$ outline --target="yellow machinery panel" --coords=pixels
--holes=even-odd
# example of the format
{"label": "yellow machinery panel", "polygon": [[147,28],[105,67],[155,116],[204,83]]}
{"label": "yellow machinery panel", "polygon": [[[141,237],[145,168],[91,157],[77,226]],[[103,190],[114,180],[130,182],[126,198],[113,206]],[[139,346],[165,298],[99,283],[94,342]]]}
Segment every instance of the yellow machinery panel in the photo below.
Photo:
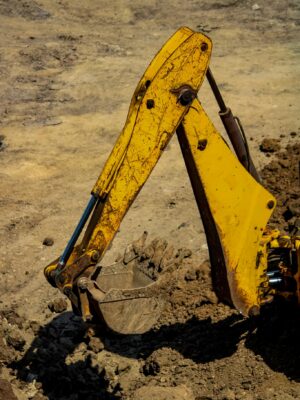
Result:
{"label": "yellow machinery panel", "polygon": [[227,271],[227,277],[233,304],[244,315],[254,312],[255,307],[259,307],[260,301],[258,288],[265,279],[266,263],[262,263],[259,254],[262,239],[265,228],[275,206],[275,198],[254,179],[239,162],[215,128],[203,109],[198,100],[195,99],[183,121],[183,126],[197,170],[205,192],[213,218],[216,224],[225,259]]}

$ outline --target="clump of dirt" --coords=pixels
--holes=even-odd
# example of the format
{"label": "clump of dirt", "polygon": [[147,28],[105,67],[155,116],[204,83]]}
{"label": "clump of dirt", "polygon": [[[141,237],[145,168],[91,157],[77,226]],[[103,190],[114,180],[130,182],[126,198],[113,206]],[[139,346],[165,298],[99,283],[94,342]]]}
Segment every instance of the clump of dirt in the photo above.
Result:
{"label": "clump of dirt", "polygon": [[280,140],[276,139],[274,139],[264,138],[260,145],[260,150],[263,152],[268,153],[272,153],[277,151],[280,150]]}
{"label": "clump of dirt", "polygon": [[299,163],[300,157],[300,141],[286,146],[285,150],[276,152],[274,159],[262,169],[261,176],[264,184],[267,188],[275,197],[277,201],[277,206],[271,219],[271,223],[282,230],[293,233],[297,229],[299,222],[297,222],[300,216],[300,167]]}
{"label": "clump of dirt", "polygon": [[31,0],[32,1],[18,0],[11,0],[9,1],[0,1],[0,14],[12,17],[22,17],[29,20],[43,20],[48,18],[51,16],[49,12],[40,7],[35,1]]}
{"label": "clump of dirt", "polygon": [[34,44],[29,48],[23,49],[18,52],[21,58],[25,65],[30,65],[33,71],[45,70],[51,68],[68,68],[74,64],[78,57],[76,53],[76,47],[67,43],[58,43],[53,45],[53,44],[42,45],[38,44],[34,45]]}
{"label": "clump of dirt", "polygon": [[48,307],[51,312],[56,313],[62,313],[62,312],[67,310],[67,301],[63,298],[59,297],[54,299],[48,303]]}

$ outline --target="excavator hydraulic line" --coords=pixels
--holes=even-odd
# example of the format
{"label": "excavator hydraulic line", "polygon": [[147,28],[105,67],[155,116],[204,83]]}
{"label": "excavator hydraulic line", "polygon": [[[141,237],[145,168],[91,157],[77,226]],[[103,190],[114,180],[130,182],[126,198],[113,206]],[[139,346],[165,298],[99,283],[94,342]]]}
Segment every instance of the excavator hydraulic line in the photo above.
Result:
{"label": "excavator hydraulic line", "polygon": [[227,107],[220,92],[210,68],[208,68],[206,75],[211,88],[218,104],[220,109],[219,114],[225,129],[236,154],[240,162],[255,179],[260,183],[260,179],[249,152],[248,143],[241,124],[239,119],[233,116],[231,109]]}
{"label": "excavator hydraulic line", "polygon": [[80,235],[85,225],[97,202],[97,198],[98,197],[93,194],[92,194],[86,207],[68,243],[64,251],[59,260],[59,263],[60,267],[64,267],[67,262],[71,254]]}

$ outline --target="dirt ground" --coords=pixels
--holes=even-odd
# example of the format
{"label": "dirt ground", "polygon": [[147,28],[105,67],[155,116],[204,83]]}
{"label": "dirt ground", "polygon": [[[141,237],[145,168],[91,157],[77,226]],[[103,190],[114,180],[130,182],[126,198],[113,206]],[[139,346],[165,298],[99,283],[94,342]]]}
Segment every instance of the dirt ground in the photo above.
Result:
{"label": "dirt ground", "polygon": [[[0,0],[0,340],[0,399],[68,400],[93,399],[173,400],[300,399],[299,315],[295,311],[276,304],[255,321],[241,318],[237,312],[218,302],[211,288],[207,248],[204,233],[177,142],[174,138],[123,222],[119,233],[102,263],[110,263],[145,231],[149,232],[148,244],[157,236],[175,248],[173,267],[163,272],[169,280],[166,286],[167,306],[154,330],[139,336],[121,337],[95,329],[87,329],[79,318],[73,315],[63,298],[44,279],[43,268],[61,253],[89,197],[90,191],[124,123],[131,96],[140,77],[156,52],[175,30],[184,25],[208,34],[215,42],[211,67],[227,102],[243,122],[255,164],[260,170],[267,186],[279,199],[278,211],[272,222],[287,231],[292,230],[300,208],[298,179],[300,122],[298,109],[299,99],[300,4],[298,0],[248,0],[128,1]],[[217,115],[218,109],[206,82],[201,89],[199,97],[215,124],[223,131]],[[45,237],[53,240],[53,246],[43,245]]]}

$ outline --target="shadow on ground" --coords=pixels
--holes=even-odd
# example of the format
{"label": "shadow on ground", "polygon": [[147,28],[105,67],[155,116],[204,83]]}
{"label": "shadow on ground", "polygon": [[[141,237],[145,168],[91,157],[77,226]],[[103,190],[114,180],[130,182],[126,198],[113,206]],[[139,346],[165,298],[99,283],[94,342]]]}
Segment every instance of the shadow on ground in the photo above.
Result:
{"label": "shadow on ground", "polygon": [[[300,381],[300,371],[296,364],[300,354],[299,347],[299,317],[297,310],[289,307],[275,305],[269,308],[256,320],[245,319],[235,314],[215,323],[211,319],[199,320],[194,317],[183,324],[178,323],[168,326],[162,326],[156,331],[151,331],[142,335],[128,335],[122,336],[103,331],[99,336],[106,350],[127,357],[137,359],[146,359],[156,350],[163,347],[171,348],[197,363],[204,363],[230,356],[235,352],[241,339],[245,339],[245,346],[261,356],[266,363],[275,371],[281,372],[291,379]],[[70,313],[65,313],[53,319],[50,323],[39,330],[35,339],[21,361],[12,365],[17,371],[19,378],[25,381],[34,379],[42,384],[43,392],[51,400],[57,400],[62,398],[73,399],[105,399],[109,400],[118,399],[120,395],[118,385],[112,390],[104,365],[93,366],[91,351],[88,347],[89,338],[85,326],[79,318]],[[67,357],[72,354],[71,359]]]}
{"label": "shadow on ground", "polygon": [[[108,392],[107,389],[108,383],[105,379],[104,370],[100,370],[92,366],[92,361],[86,352],[85,340],[86,342],[86,327],[79,317],[74,316],[72,312],[66,312],[53,319],[50,323],[39,329],[31,346],[20,361],[12,363],[11,367],[17,370],[17,377],[22,380],[28,382],[35,380],[41,383],[42,387],[43,393],[49,400],[56,400],[60,399],[77,400],[82,399],[91,400],[113,400],[120,399],[112,391]],[[72,354],[72,359],[67,358]]]}

